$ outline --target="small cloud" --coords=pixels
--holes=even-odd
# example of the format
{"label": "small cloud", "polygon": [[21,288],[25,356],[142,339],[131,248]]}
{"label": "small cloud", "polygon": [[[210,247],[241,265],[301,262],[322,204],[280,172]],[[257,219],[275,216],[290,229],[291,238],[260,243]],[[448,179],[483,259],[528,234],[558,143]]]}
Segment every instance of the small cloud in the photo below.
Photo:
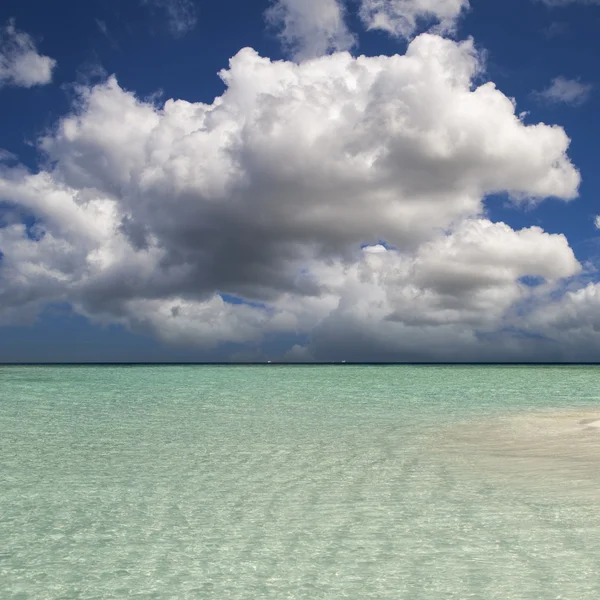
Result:
{"label": "small cloud", "polygon": [[600,229],[600,216],[595,216],[594,222],[597,229]]}
{"label": "small cloud", "polygon": [[549,87],[540,92],[535,92],[534,96],[549,103],[558,104],[566,104],[574,106],[579,106],[587,101],[593,88],[592,84],[586,84],[579,81],[560,76],[553,79]]}
{"label": "small cloud", "polygon": [[164,96],[164,91],[161,87],[144,97],[144,102],[156,106],[161,106],[161,100]]}
{"label": "small cloud", "polygon": [[352,48],[356,44],[356,39],[349,31],[345,22],[345,10],[343,4],[338,0],[272,0],[271,5],[265,15],[268,24],[279,30],[279,37],[284,47],[296,60],[300,61],[325,55],[330,52],[344,51]]}
{"label": "small cloud", "polygon": [[[95,59],[91,59],[81,64],[77,70],[77,83],[89,86],[96,84],[107,79],[109,74],[100,62],[97,56]],[[69,85],[66,86],[68,89]]]}
{"label": "small cloud", "polygon": [[57,61],[49,57],[38,54],[34,41],[29,35],[16,29],[14,20],[10,20],[6,26],[0,30],[0,87],[7,85],[29,88],[38,85],[44,85],[50,83],[52,79],[52,73]]}
{"label": "small cloud", "polygon": [[195,4],[190,0],[142,0],[140,4],[163,10],[166,14],[168,27],[171,34],[177,38],[184,36],[196,26],[197,22],[197,14]]}
{"label": "small cloud", "polygon": [[444,35],[454,33],[459,19],[470,7],[470,0],[361,0],[359,15],[367,30],[382,30],[395,37],[407,39],[411,39],[422,24],[435,25],[432,31]]}
{"label": "small cloud", "polygon": [[96,18],[95,21],[97,26],[99,30],[104,36],[108,41],[112,48],[116,49],[118,48],[118,44],[114,37],[111,34],[105,21]]}
{"label": "small cloud", "polygon": [[543,32],[546,37],[550,39],[551,38],[558,37],[567,34],[569,31],[569,27],[567,23],[563,22],[552,22],[549,26],[543,29]]}
{"label": "small cloud", "polygon": [[107,27],[106,22],[99,19],[95,19],[95,21],[99,30],[106,36],[108,35],[108,31]]}
{"label": "small cloud", "polygon": [[0,162],[10,162],[17,161],[18,159],[17,155],[3,148],[0,148]]}
{"label": "small cloud", "polygon": [[540,0],[542,3],[551,8],[558,7],[564,7],[571,4],[586,4],[591,5],[596,4],[600,4],[600,0]]}

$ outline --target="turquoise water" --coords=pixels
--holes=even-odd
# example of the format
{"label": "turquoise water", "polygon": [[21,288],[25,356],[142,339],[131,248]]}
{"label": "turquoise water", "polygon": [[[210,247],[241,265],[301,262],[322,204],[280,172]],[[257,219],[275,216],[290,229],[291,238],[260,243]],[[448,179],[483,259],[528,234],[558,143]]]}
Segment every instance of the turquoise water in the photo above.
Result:
{"label": "turquoise water", "polygon": [[223,599],[551,599],[596,600],[600,594],[600,407],[599,368],[589,367],[280,367],[141,366],[137,367],[0,367],[0,599],[178,598]]}

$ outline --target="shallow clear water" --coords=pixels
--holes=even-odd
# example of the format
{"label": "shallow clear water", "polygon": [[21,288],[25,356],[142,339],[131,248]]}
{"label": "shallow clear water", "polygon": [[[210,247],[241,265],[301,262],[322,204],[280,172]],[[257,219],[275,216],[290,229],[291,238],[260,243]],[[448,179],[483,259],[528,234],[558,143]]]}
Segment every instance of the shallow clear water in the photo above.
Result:
{"label": "shallow clear water", "polygon": [[0,599],[90,598],[313,599],[597,599],[600,595],[600,427],[600,369],[593,367],[344,367],[175,367],[0,367]]}

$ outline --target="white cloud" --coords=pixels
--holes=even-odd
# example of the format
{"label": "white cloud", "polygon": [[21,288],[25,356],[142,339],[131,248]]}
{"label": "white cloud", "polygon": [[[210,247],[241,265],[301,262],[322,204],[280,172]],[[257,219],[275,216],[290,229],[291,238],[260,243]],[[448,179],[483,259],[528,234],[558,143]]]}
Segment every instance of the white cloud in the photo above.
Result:
{"label": "white cloud", "polygon": [[581,105],[588,100],[593,88],[592,84],[585,84],[578,81],[559,76],[553,79],[549,87],[542,91],[535,94],[538,97],[550,103],[559,103],[577,106]]}
{"label": "white cloud", "polygon": [[436,23],[435,31],[444,34],[453,32],[462,13],[469,8],[469,0],[361,0],[360,16],[369,30],[381,29],[394,36],[408,39],[412,37],[421,22]]}
{"label": "white cloud", "polygon": [[596,216],[594,220],[596,228],[599,229],[600,229],[600,216]]}
{"label": "white cloud", "polygon": [[18,160],[18,157],[13,153],[3,148],[0,148],[0,162],[2,162],[6,161],[6,162]]}
{"label": "white cloud", "polygon": [[99,31],[106,39],[110,45],[114,49],[118,49],[119,45],[118,43],[109,30],[108,26],[106,22],[100,19],[96,18],[95,20],[97,27]]}
{"label": "white cloud", "polygon": [[548,6],[552,7],[556,7],[565,6],[571,4],[586,4],[591,5],[596,4],[600,4],[600,0],[538,0],[540,1]]}
{"label": "white cloud", "polygon": [[548,341],[548,345],[553,345],[557,356],[562,360],[578,362],[597,361],[600,357],[599,343],[600,335],[600,283],[590,283],[583,288],[569,291],[557,301],[548,301],[538,306],[528,320],[527,326],[530,331],[543,331]]}
{"label": "white cloud", "polygon": [[266,15],[267,21],[279,30],[279,36],[287,50],[298,60],[308,59],[322,56],[331,51],[341,51],[350,49],[355,43],[354,36],[348,31],[344,19],[344,10],[342,4],[337,0],[274,0]]}
{"label": "white cloud", "polygon": [[[526,329],[522,307],[545,307],[561,288],[563,279],[576,276],[580,268],[565,238],[534,228],[518,231],[483,218],[485,195],[505,191],[516,202],[553,196],[569,200],[577,195],[579,174],[565,155],[570,141],[560,126],[525,125],[515,113],[514,103],[489,82],[476,88],[473,82],[482,67],[471,42],[458,43],[428,33],[412,41],[405,56],[355,58],[343,52],[298,64],[262,58],[249,48],[240,51],[221,75],[228,89],[211,104],[169,100],[159,108],[122,89],[113,77],[101,85],[80,87],[74,107],[39,144],[46,157],[38,174],[7,165],[0,169],[0,200],[12,203],[18,212],[34,215],[39,223],[29,232],[16,218],[0,229],[0,321],[30,320],[46,302],[70,302],[78,312],[98,322],[115,322],[169,341],[214,347],[223,342],[260,344],[265,334],[295,333],[313,336],[309,347],[292,349],[290,355],[328,359],[346,351],[345,359],[376,357],[460,357],[524,351],[526,344],[503,332],[511,328]],[[220,294],[230,294],[249,301],[238,305],[224,302]],[[522,282],[526,276],[541,278],[536,288]],[[501,336],[501,342],[487,342],[489,336]]]}
{"label": "white cloud", "polygon": [[[477,354],[482,352],[497,356],[504,350],[495,340],[488,348],[483,340],[506,329],[523,326],[521,311],[530,302],[540,302],[556,290],[559,279],[575,276],[581,269],[564,236],[550,235],[537,228],[514,231],[503,223],[494,224],[483,218],[465,221],[454,231],[423,245],[413,254],[366,249],[361,260],[350,266],[335,265],[327,277],[340,300],[335,309],[314,328],[312,344],[305,350],[319,360],[361,360],[366,356],[378,360],[432,360],[478,359]],[[533,288],[521,283],[525,276],[541,277],[540,286]]]}
{"label": "white cloud", "polygon": [[56,60],[39,54],[31,37],[27,34],[16,29],[14,21],[10,21],[0,32],[0,87],[6,85],[30,88],[37,85],[42,85],[50,83],[52,79],[52,72],[56,65]]}
{"label": "white cloud", "polygon": [[197,21],[197,12],[194,3],[190,0],[141,0],[142,5],[148,5],[160,9],[165,13],[169,30],[174,37],[182,37],[195,28]]}
{"label": "white cloud", "polygon": [[547,38],[552,38],[562,36],[569,32],[569,27],[568,23],[555,21],[553,22],[542,30],[544,34]]}

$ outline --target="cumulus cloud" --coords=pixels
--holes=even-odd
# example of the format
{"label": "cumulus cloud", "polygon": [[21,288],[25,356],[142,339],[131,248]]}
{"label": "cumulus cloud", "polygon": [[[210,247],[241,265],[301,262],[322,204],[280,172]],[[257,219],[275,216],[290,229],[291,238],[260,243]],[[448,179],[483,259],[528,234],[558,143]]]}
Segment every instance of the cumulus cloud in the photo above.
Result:
{"label": "cumulus cloud", "polygon": [[[504,348],[498,337],[499,332],[524,326],[523,312],[533,300],[537,304],[552,294],[560,280],[577,274],[581,268],[563,236],[550,235],[537,228],[514,231],[503,223],[494,224],[485,219],[468,219],[452,232],[423,245],[412,255],[378,246],[364,248],[362,260],[351,266],[336,265],[337,275],[329,274],[327,279],[335,283],[340,303],[314,328],[311,344],[305,350],[317,360],[362,360],[366,355],[374,360],[464,360],[497,359],[509,350],[523,352],[522,343],[511,349],[515,336],[505,336],[508,347]],[[539,286],[532,288],[521,281],[526,276],[540,278]]]}
{"label": "cumulus cloud", "polygon": [[0,87],[5,85],[29,88],[38,85],[44,85],[50,83],[52,79],[52,72],[56,65],[56,60],[39,54],[32,38],[26,33],[16,30],[15,23],[12,19],[0,32]]}
{"label": "cumulus cloud", "polygon": [[344,9],[339,0],[274,0],[266,13],[267,21],[279,30],[279,36],[285,47],[297,60],[319,57],[331,51],[340,51],[349,50],[355,43],[355,38],[347,29],[344,19]]}
{"label": "cumulus cloud", "polygon": [[577,362],[598,361],[600,357],[599,345],[600,333],[600,283],[590,283],[585,287],[567,292],[557,301],[548,301],[538,306],[528,319],[526,326],[529,331],[544,331],[547,346],[554,346],[554,353],[561,360]]}
{"label": "cumulus cloud", "polygon": [[505,191],[515,203],[553,196],[567,200],[576,197],[580,176],[566,155],[570,140],[560,126],[526,125],[515,113],[515,104],[492,84],[474,85],[482,65],[472,44],[425,34],[413,40],[404,56],[357,57],[339,53],[303,62],[272,61],[247,48],[240,51],[221,74],[227,90],[211,104],[169,100],[160,106],[142,100],[120,86],[114,77],[99,85],[81,86],[73,109],[38,144],[43,157],[37,172],[10,165],[0,167],[0,201],[11,204],[14,215],[28,214],[35,225],[26,226],[16,217],[0,226],[0,323],[28,321],[48,302],[70,302],[78,313],[100,323],[119,323],[170,342],[213,348],[224,342],[259,344],[266,334],[297,334],[310,337],[310,344],[290,349],[290,356],[331,360],[465,357],[520,352],[530,343],[506,332],[528,330],[524,315],[546,306],[581,268],[564,237],[533,228],[517,231],[484,218],[484,198]]}
{"label": "cumulus cloud", "polygon": [[174,37],[182,37],[195,28],[197,21],[197,13],[196,8],[192,0],[141,0],[142,5],[147,5],[161,10],[165,13],[169,30]]}
{"label": "cumulus cloud", "polygon": [[462,13],[469,8],[469,0],[361,0],[360,15],[368,30],[382,30],[394,36],[408,39],[413,36],[420,23],[435,23],[435,32],[445,34],[453,32]]}
{"label": "cumulus cloud", "polygon": [[579,106],[586,102],[589,98],[593,87],[591,84],[584,84],[579,81],[560,76],[553,79],[548,88],[533,94],[539,98],[550,103],[562,104],[566,104],[574,106]]}

